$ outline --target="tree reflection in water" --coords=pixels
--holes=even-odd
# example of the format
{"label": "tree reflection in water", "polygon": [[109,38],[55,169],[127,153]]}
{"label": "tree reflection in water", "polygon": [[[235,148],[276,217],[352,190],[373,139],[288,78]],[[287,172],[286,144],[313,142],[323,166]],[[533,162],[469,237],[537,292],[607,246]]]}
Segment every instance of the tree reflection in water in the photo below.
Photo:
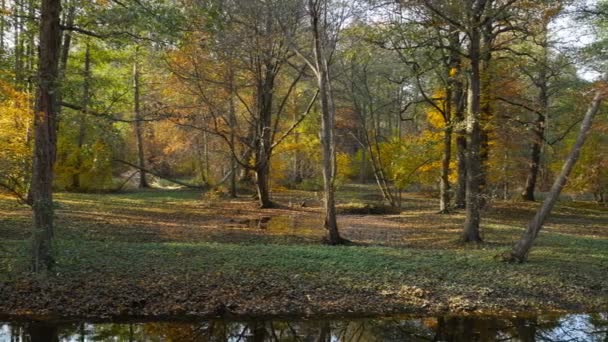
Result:
{"label": "tree reflection in water", "polygon": [[533,317],[471,317],[452,316],[433,318],[392,318],[337,320],[300,320],[244,321],[238,322],[219,320],[192,322],[103,323],[98,324],[82,323],[62,323],[36,322],[0,324],[0,341],[18,342],[37,341],[51,342],[60,341],[189,341],[234,342],[292,341],[315,342],[351,341],[355,342],[378,341],[581,341],[608,341],[608,313],[560,316],[544,315]]}

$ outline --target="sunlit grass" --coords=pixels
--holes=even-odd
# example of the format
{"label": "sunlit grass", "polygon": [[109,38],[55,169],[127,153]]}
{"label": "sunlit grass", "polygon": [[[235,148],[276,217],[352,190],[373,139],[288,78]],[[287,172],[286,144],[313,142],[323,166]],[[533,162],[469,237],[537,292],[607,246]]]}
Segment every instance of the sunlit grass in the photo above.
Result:
{"label": "sunlit grass", "polygon": [[[306,293],[342,288],[336,296],[348,296],[351,289],[384,299],[387,293],[401,293],[403,287],[425,289],[432,303],[468,302],[477,307],[500,309],[541,307],[558,308],[598,308],[606,304],[608,285],[605,280],[608,269],[608,212],[594,204],[565,203],[559,206],[555,216],[541,233],[528,263],[522,265],[504,264],[495,257],[505,252],[520,235],[536,204],[518,203],[497,203],[493,209],[485,213],[482,228],[485,244],[470,246],[457,242],[463,218],[462,212],[444,216],[436,213],[433,201],[415,196],[407,199],[415,204],[404,209],[401,214],[379,215],[344,215],[339,221],[343,235],[354,241],[355,245],[334,247],[323,245],[322,212],[317,208],[288,208],[259,211],[253,201],[244,199],[206,203],[197,191],[145,191],[120,194],[57,194],[56,271],[62,282],[98,275],[101,283],[108,279],[119,279],[123,282],[137,284],[154,279],[179,283],[195,281],[220,282],[230,279],[241,286],[271,279],[275,286],[287,291],[294,286]],[[30,219],[30,210],[6,197],[0,197],[0,213],[5,213],[0,221],[0,279],[7,281],[27,275]],[[263,217],[272,217],[268,223],[259,226],[258,220]],[[229,288],[235,284],[218,283],[218,288]],[[295,198],[295,194],[283,193],[284,198]],[[419,299],[402,299],[411,305]],[[266,290],[254,286],[254,293]],[[369,194],[357,188],[360,196]]]}

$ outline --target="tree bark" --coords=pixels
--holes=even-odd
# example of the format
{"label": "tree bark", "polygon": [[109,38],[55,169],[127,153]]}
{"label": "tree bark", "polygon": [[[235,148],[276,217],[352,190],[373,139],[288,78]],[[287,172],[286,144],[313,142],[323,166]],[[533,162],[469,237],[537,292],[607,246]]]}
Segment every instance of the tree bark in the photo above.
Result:
{"label": "tree bark", "polygon": [[274,206],[270,199],[269,186],[268,182],[269,178],[269,167],[271,155],[272,135],[272,114],[274,83],[276,75],[274,67],[268,63],[265,63],[263,73],[258,81],[257,90],[258,98],[257,102],[258,106],[257,135],[257,146],[255,164],[256,184],[260,208],[270,208]]}
{"label": "tree bark", "polygon": [[41,12],[39,46],[38,85],[35,109],[35,140],[31,189],[31,194],[33,213],[33,222],[32,271],[37,273],[51,270],[54,263],[52,255],[53,220],[53,198],[52,194],[53,172],[56,150],[56,122],[58,86],[56,83],[58,75],[59,51],[61,38],[60,23],[60,15],[61,7],[60,0],[42,0]]}
{"label": "tree bark", "polygon": [[334,130],[335,122],[335,108],[333,100],[329,71],[327,51],[325,51],[325,38],[326,34],[325,29],[320,21],[325,17],[322,12],[323,5],[320,1],[308,0],[312,31],[314,60],[319,90],[320,94],[322,117],[321,128],[321,140],[323,159],[322,171],[324,184],[324,197],[325,215],[324,226],[327,231],[327,243],[334,245],[341,244],[345,242],[341,237],[338,230],[335,203],[335,194],[336,158]]}
{"label": "tree bark", "polygon": [[259,204],[260,208],[271,208],[275,206],[273,202],[270,200],[269,183],[269,172],[268,163],[264,163],[264,165],[260,165],[255,171],[256,181],[256,187]]}
{"label": "tree bark", "polygon": [[451,29],[454,33],[450,36],[451,60],[452,67],[450,71],[451,84],[450,89],[451,98],[450,100],[453,107],[454,114],[452,119],[453,131],[456,135],[457,180],[456,189],[454,197],[454,207],[458,209],[464,209],[466,206],[466,144],[466,139],[465,116],[464,111],[466,104],[466,95],[461,74],[461,60],[460,56],[457,52],[461,47],[459,32],[453,25]]}
{"label": "tree bark", "polygon": [[493,90],[492,82],[493,76],[490,70],[490,65],[492,57],[492,44],[495,36],[493,30],[494,25],[491,20],[486,20],[484,24],[479,28],[482,38],[482,44],[479,57],[480,61],[479,65],[480,69],[480,137],[480,172],[479,181],[480,195],[479,202],[480,208],[484,208],[487,204],[489,197],[488,180],[490,152],[490,138],[492,130],[492,120],[493,112],[492,103],[493,99],[491,94]]}
{"label": "tree bark", "polygon": [[469,83],[467,116],[466,120],[467,124],[466,130],[467,134],[467,154],[466,165],[467,169],[466,202],[466,217],[462,239],[465,242],[482,242],[479,229],[480,222],[481,188],[482,173],[481,164],[481,145],[482,139],[480,123],[480,115],[481,105],[480,101],[481,93],[480,58],[480,31],[479,27],[480,13],[473,13],[474,18],[470,34],[469,56],[470,60]]}
{"label": "tree bark", "polygon": [[582,148],[591,128],[593,118],[598,111],[601,103],[607,94],[605,89],[598,89],[582,121],[579,134],[564,164],[560,173],[555,180],[549,193],[534,217],[529,223],[527,228],[509,255],[505,256],[506,261],[521,263],[527,261],[528,255],[534,241],[538,235],[545,221],[558,199],[562,189],[566,185],[569,175],[578,159]]}

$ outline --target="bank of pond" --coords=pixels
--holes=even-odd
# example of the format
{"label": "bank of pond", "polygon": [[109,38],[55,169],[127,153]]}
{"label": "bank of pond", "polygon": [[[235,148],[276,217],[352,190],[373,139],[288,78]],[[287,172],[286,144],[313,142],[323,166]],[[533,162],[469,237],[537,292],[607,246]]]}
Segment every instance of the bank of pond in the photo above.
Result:
{"label": "bank of pond", "polygon": [[594,313],[492,316],[389,317],[347,318],[331,318],[315,317],[280,319],[245,319],[233,320],[225,319],[195,320],[177,317],[155,321],[129,321],[97,322],[73,320],[65,321],[11,321],[0,322],[0,341],[14,342],[29,341],[196,341],[392,341],[598,341],[608,341],[608,312]]}

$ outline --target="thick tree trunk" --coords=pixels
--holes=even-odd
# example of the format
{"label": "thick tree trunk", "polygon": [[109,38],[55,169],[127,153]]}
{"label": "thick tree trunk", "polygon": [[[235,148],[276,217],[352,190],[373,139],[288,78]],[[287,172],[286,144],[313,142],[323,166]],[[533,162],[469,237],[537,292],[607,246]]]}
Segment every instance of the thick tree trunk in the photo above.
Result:
{"label": "thick tree trunk", "polygon": [[330,93],[328,76],[323,72],[322,80],[319,83],[322,108],[321,143],[323,150],[323,161],[322,170],[324,185],[325,218],[324,225],[328,234],[328,242],[335,245],[343,242],[338,231],[335,203],[335,189],[336,159],[334,132],[334,110]]}
{"label": "thick tree trunk", "polygon": [[322,10],[323,5],[312,0],[308,0],[313,38],[313,50],[315,61],[315,70],[317,78],[320,95],[322,116],[321,125],[321,140],[323,159],[322,172],[324,184],[324,195],[325,217],[324,225],[327,232],[327,239],[328,243],[334,245],[341,244],[345,242],[341,237],[338,230],[335,202],[336,151],[336,147],[334,134],[335,118],[335,107],[333,101],[329,69],[324,43],[326,43],[324,39],[323,24],[320,22],[324,16]]}
{"label": "thick tree trunk", "polygon": [[258,198],[261,208],[270,208],[274,206],[270,199],[269,186],[269,171],[271,154],[272,136],[272,119],[274,82],[276,74],[273,70],[273,66],[269,64],[264,64],[264,72],[258,81],[257,90],[258,98],[257,102],[258,106],[257,137],[257,147],[255,162],[256,184],[258,194]]}
{"label": "thick tree trunk", "polygon": [[581,125],[579,134],[574,145],[565,162],[560,173],[555,180],[549,193],[534,217],[529,223],[527,228],[518,242],[514,247],[510,254],[505,257],[506,261],[517,262],[523,262],[527,261],[528,255],[534,241],[538,235],[545,221],[558,199],[561,191],[567,182],[569,175],[578,159],[582,148],[591,128],[593,118],[598,111],[600,105],[606,94],[606,90],[599,89],[596,93],[585,115]]}
{"label": "thick tree trunk", "polygon": [[149,184],[147,180],[147,174],[144,170],[146,169],[144,145],[142,113],[141,114],[140,101],[140,79],[139,56],[138,51],[136,51],[133,69],[134,102],[134,127],[136,139],[137,154],[138,160],[138,165],[140,169],[139,188],[148,188]]}
{"label": "thick tree trunk", "polygon": [[52,195],[53,171],[56,149],[56,122],[58,85],[56,83],[58,74],[59,51],[61,38],[60,23],[60,13],[61,9],[60,0],[43,0],[41,10],[39,48],[38,85],[35,111],[35,139],[31,193],[34,223],[33,227],[32,268],[33,272],[41,272],[51,270],[53,265],[52,248],[53,226],[53,200]]}
{"label": "thick tree trunk", "polygon": [[481,186],[482,175],[481,162],[481,147],[482,137],[480,123],[480,104],[481,90],[480,85],[481,81],[480,72],[480,35],[479,28],[476,27],[471,30],[471,40],[469,49],[470,65],[467,118],[467,156],[466,165],[467,169],[466,204],[466,217],[462,239],[466,242],[478,242],[482,241],[479,229],[480,224]]}

